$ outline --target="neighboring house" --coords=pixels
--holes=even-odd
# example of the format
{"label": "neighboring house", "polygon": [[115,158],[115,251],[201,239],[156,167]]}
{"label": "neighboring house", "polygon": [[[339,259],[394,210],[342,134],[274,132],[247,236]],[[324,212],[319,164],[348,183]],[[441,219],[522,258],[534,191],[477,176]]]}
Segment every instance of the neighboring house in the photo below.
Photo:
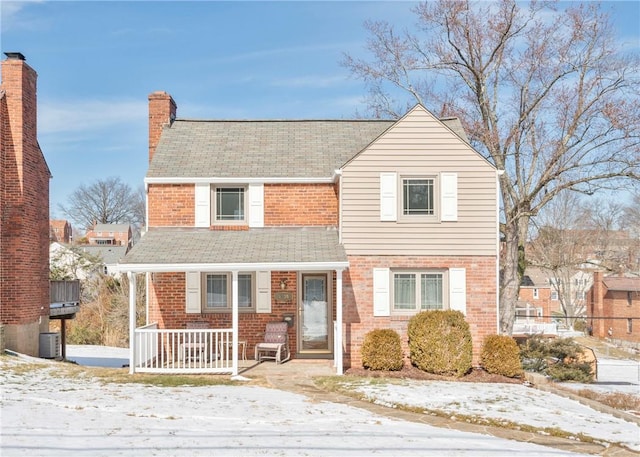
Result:
{"label": "neighboring house", "polygon": [[118,263],[125,255],[127,251],[127,246],[99,246],[77,245],[64,245],[60,243],[54,242],[50,244],[50,256],[51,270],[59,276],[64,278],[85,280],[96,274],[107,274],[119,278]]}
{"label": "neighboring house", "polygon": [[608,338],[615,341],[632,343],[639,347],[640,339],[640,277],[605,276],[601,270],[594,273],[593,285],[588,293],[587,322],[591,326],[594,336],[601,338]]}
{"label": "neighboring house", "polygon": [[551,287],[550,282],[543,271],[537,268],[527,268],[523,276],[520,288],[518,303],[516,310],[515,322],[523,321],[526,322],[534,321],[541,322],[551,322],[551,314],[558,311],[558,299],[557,292]]}
{"label": "neighboring house", "polygon": [[93,228],[86,233],[85,237],[90,245],[107,246],[123,246],[129,249],[132,245],[132,232],[130,224],[100,224],[96,223]]}
{"label": "neighboring house", "polygon": [[119,270],[130,273],[131,317],[135,312],[135,273],[146,273],[148,288],[148,326],[131,330],[131,371],[194,371],[184,355],[194,331],[186,328],[197,323],[212,328],[196,332],[210,338],[204,346],[232,343],[233,357],[208,353],[195,370],[237,374],[239,341],[251,355],[268,322],[285,320],[290,324],[288,336],[293,358],[331,358],[339,374],[348,366],[362,366],[360,349],[366,334],[373,329],[392,328],[401,335],[407,356],[407,323],[420,310],[452,309],[464,312],[472,333],[475,363],[485,336],[497,333],[498,177],[496,169],[465,142],[457,119],[439,120],[419,104],[398,120],[205,121],[176,119],[176,104],[167,93],[159,92],[149,95],[149,169],[146,177],[148,225],[146,233],[121,262]]}
{"label": "neighboring house", "polygon": [[71,242],[72,236],[72,229],[70,223],[66,220],[50,220],[49,224],[50,226],[50,241],[62,243],[67,244]]}
{"label": "neighboring house", "polygon": [[37,139],[37,73],[25,62],[25,58],[20,52],[5,53],[7,59],[2,62],[2,82],[0,86],[0,325],[0,340],[4,334],[4,346],[9,349],[33,356],[39,356],[39,333],[48,331],[50,293],[49,282],[49,182],[51,175]]}

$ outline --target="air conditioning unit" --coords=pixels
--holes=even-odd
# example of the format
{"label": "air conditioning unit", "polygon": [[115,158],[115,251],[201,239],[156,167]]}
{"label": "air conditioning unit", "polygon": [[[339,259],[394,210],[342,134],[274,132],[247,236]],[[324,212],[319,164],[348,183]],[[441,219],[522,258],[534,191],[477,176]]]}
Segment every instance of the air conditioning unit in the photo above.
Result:
{"label": "air conditioning unit", "polygon": [[44,358],[51,359],[60,357],[60,333],[50,332],[52,333],[40,333],[39,338],[39,357]]}

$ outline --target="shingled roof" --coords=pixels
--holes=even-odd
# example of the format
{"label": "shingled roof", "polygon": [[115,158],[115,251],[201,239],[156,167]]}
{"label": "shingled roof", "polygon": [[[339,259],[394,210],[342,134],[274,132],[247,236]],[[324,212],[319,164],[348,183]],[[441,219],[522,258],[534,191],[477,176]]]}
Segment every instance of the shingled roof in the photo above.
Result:
{"label": "shingled roof", "polygon": [[261,264],[264,268],[281,265],[329,263],[333,265],[348,264],[347,257],[343,247],[339,242],[337,230],[322,228],[264,228],[245,231],[233,231],[161,229],[151,230],[144,235],[139,243],[135,245],[122,262],[123,271],[136,271],[136,266],[150,265],[173,264],[175,268],[201,265],[210,268],[212,264],[221,265]]}
{"label": "shingled roof", "polygon": [[147,174],[147,178],[202,178],[211,177],[232,178],[261,177],[330,178],[333,172],[366,147],[395,122],[388,120],[314,120],[216,121],[175,120],[171,126],[164,129]]}

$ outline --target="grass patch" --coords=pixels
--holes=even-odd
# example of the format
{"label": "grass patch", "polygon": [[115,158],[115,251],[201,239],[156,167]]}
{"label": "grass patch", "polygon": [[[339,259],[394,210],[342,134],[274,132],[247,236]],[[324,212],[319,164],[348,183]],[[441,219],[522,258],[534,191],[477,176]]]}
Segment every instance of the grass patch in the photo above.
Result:
{"label": "grass patch", "polygon": [[587,389],[581,389],[574,392],[576,394],[580,396],[600,403],[615,409],[623,411],[640,411],[640,396],[621,392],[607,393],[602,393]]}

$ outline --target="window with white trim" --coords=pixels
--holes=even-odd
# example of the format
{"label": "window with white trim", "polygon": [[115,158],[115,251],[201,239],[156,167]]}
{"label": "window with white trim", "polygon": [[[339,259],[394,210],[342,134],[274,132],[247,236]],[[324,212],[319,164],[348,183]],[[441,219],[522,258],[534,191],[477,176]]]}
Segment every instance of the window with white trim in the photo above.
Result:
{"label": "window with white trim", "polygon": [[[231,273],[207,273],[204,275],[205,285],[204,289],[203,312],[230,312],[232,309]],[[255,283],[253,273],[238,273],[238,308],[240,312],[255,310]]]}
{"label": "window with white trim", "polygon": [[213,217],[214,223],[237,223],[246,221],[246,188],[239,186],[214,187],[213,194]]}
{"label": "window with white trim", "polygon": [[533,291],[533,299],[539,299],[539,290],[538,288],[534,288]]}
{"label": "window with white trim", "polygon": [[401,314],[414,313],[419,311],[432,310],[442,310],[448,307],[445,291],[445,276],[443,272],[423,271],[394,271],[392,274],[392,307],[391,305],[392,313]]}

